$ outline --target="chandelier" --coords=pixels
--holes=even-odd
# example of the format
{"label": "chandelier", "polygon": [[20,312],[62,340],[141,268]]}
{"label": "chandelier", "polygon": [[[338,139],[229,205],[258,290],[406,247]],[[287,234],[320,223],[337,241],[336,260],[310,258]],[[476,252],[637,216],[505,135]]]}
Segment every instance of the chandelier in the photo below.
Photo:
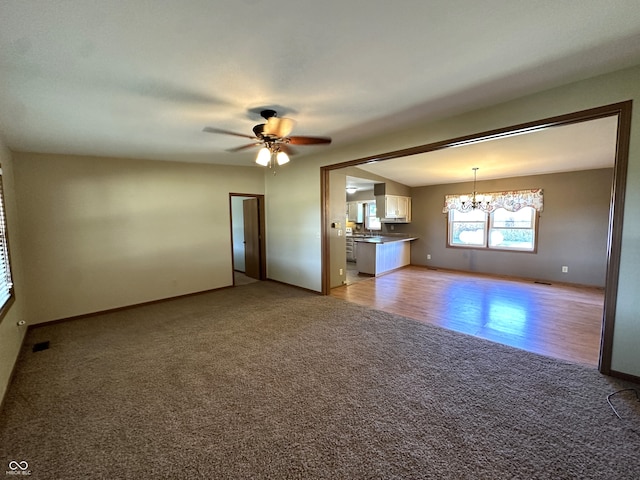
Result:
{"label": "chandelier", "polygon": [[289,157],[285,152],[280,150],[280,145],[277,143],[273,143],[267,142],[264,147],[260,149],[256,158],[256,163],[262,166],[271,168],[274,163],[274,159],[279,166],[287,163],[290,161]]}
{"label": "chandelier", "polygon": [[468,208],[470,204],[471,209],[481,209],[486,210],[489,206],[492,198],[491,195],[478,194],[476,190],[477,174],[477,170],[479,170],[479,167],[473,167],[472,169],[474,173],[473,191],[471,196],[467,195],[461,195],[460,200],[463,208]]}

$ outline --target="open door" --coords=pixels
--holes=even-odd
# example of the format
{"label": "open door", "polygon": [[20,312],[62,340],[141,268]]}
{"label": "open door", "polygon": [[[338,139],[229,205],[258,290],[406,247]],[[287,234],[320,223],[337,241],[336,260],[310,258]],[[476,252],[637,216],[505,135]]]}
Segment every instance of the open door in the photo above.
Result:
{"label": "open door", "polygon": [[[266,280],[266,259],[264,195],[252,194],[230,193],[231,240],[232,248],[232,258],[234,286],[239,279],[246,278],[260,280]],[[242,279],[239,284],[244,284]]]}
{"label": "open door", "polygon": [[261,238],[260,227],[259,206],[257,197],[243,200],[244,245],[245,274],[250,277],[256,279],[261,279],[261,259],[260,242]]}

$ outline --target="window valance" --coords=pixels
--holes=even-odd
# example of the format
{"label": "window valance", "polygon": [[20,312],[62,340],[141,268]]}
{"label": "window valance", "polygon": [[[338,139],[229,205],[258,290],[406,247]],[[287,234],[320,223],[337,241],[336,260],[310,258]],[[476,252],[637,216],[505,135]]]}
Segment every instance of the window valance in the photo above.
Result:
{"label": "window valance", "polygon": [[[543,189],[529,189],[527,190],[522,190],[498,192],[476,193],[476,198],[486,200],[478,208],[487,212],[491,212],[499,208],[503,208],[509,211],[517,211],[525,207],[533,207],[539,212],[543,211]],[[453,195],[445,195],[443,213],[447,213],[451,210],[457,210],[463,212],[467,212],[472,210],[471,199],[469,195],[459,194]],[[487,203],[487,197],[489,197],[489,201]]]}

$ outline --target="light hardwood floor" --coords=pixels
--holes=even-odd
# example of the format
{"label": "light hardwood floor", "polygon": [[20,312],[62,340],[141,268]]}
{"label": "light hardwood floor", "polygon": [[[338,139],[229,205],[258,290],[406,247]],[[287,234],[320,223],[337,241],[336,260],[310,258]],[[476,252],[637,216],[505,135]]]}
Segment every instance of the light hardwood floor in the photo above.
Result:
{"label": "light hardwood floor", "polygon": [[441,270],[432,270],[424,267],[409,266],[376,278],[372,278],[332,289],[332,296],[417,320],[473,335],[526,350],[560,359],[597,366],[598,362],[604,300],[604,289],[553,284],[549,285],[522,280]]}

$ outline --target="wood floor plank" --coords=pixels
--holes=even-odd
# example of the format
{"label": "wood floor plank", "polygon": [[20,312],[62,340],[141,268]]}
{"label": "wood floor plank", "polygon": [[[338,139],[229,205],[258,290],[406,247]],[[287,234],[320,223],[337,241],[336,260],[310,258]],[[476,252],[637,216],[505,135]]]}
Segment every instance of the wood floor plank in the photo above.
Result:
{"label": "wood floor plank", "polygon": [[598,362],[604,301],[603,289],[556,284],[550,285],[521,280],[409,266],[376,278],[370,278],[332,289],[332,296],[417,320],[560,359],[597,366]]}

